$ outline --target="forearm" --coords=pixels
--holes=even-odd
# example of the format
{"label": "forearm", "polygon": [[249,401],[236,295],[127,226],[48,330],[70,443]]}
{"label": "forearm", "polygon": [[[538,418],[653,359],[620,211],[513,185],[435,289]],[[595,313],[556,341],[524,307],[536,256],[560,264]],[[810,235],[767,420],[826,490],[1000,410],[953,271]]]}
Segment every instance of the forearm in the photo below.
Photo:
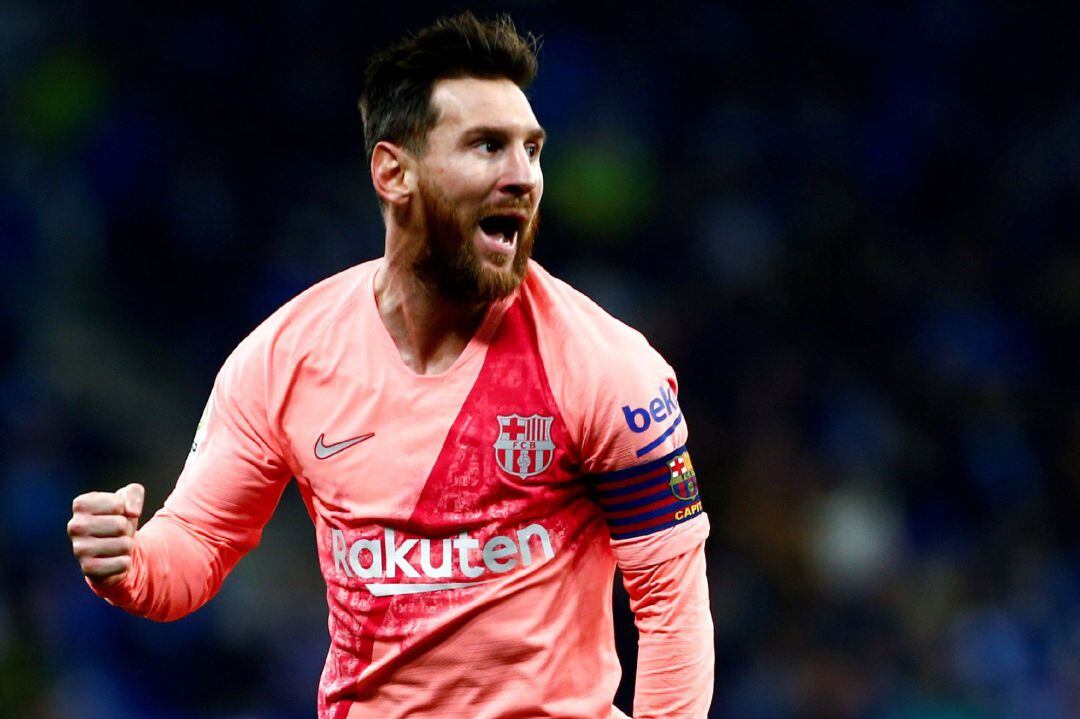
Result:
{"label": "forearm", "polygon": [[162,512],[137,531],[131,568],[119,584],[105,588],[89,582],[95,593],[132,614],[158,621],[173,621],[194,612],[216,594],[224,579],[241,557],[242,553],[210,538],[177,518]]}
{"label": "forearm", "polygon": [[702,719],[706,717],[712,696],[714,669],[713,631],[705,569],[704,544],[699,544],[696,549],[644,569],[623,570],[624,585],[629,593],[639,635],[639,646],[633,719]]}

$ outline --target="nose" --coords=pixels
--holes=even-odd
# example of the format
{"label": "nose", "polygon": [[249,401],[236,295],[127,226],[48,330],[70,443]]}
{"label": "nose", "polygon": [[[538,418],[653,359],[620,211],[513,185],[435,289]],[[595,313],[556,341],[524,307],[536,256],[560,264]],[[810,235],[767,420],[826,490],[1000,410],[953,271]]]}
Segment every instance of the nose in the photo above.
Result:
{"label": "nose", "polygon": [[518,144],[512,152],[507,153],[506,163],[501,181],[501,189],[506,192],[516,197],[522,197],[532,192],[539,182],[540,170],[538,161],[530,155],[524,146]]}

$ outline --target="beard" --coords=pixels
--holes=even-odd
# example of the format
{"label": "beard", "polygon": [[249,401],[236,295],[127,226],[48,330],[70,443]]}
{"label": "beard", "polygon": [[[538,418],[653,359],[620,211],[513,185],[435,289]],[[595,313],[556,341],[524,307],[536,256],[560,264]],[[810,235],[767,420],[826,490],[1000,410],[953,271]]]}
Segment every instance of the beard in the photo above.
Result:
{"label": "beard", "polygon": [[[447,298],[464,302],[490,302],[504,298],[514,292],[526,275],[539,219],[538,211],[517,233],[515,252],[512,258],[490,252],[481,257],[473,240],[481,219],[499,210],[524,208],[520,201],[489,205],[467,214],[457,211],[442,191],[422,179],[419,196],[428,241],[413,262],[413,270],[421,279],[432,284]],[[509,264],[509,269],[495,269],[483,265],[484,259],[501,268]]]}

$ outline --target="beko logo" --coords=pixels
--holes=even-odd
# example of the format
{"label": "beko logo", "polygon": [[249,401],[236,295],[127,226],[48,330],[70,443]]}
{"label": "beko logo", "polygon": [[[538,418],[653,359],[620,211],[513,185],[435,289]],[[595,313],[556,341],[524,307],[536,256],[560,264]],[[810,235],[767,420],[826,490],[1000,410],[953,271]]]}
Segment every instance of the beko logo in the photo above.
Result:
{"label": "beko logo", "polygon": [[[350,578],[386,580],[398,577],[417,579],[444,579],[462,575],[470,581],[427,583],[397,583],[375,582],[364,584],[376,596],[416,593],[466,587],[485,582],[520,565],[529,566],[534,562],[534,552],[539,551],[549,560],[555,556],[549,533],[542,525],[534,523],[517,531],[514,536],[498,535],[489,538],[481,548],[478,540],[463,532],[452,538],[433,540],[426,538],[412,538],[399,541],[394,529],[384,528],[381,539],[360,539],[348,544],[344,532],[338,529],[331,529],[331,546],[336,571]],[[407,557],[417,549],[418,567]],[[433,545],[441,545],[435,554],[437,562],[433,562]]]}

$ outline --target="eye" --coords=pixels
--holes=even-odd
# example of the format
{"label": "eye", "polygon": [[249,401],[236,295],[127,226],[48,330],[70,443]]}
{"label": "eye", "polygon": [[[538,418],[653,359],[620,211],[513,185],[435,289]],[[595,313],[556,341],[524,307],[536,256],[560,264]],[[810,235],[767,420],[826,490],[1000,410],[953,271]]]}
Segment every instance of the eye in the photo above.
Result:
{"label": "eye", "polygon": [[500,141],[493,139],[485,139],[477,143],[477,146],[484,152],[488,154],[494,154],[501,150],[503,146]]}
{"label": "eye", "polygon": [[541,149],[539,143],[527,143],[526,146],[526,152],[531,158],[535,158],[539,156]]}

